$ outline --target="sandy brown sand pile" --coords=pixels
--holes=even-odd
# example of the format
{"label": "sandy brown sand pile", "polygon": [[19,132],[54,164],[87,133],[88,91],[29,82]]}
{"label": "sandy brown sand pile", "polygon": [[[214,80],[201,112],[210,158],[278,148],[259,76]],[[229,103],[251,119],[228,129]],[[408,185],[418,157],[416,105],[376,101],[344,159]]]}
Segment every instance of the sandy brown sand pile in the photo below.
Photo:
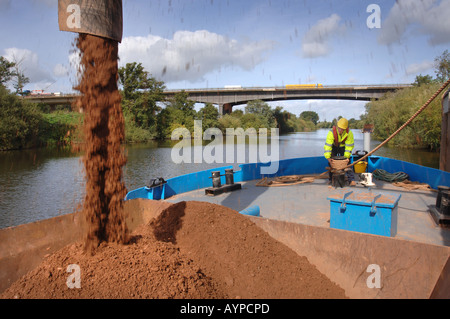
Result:
{"label": "sandy brown sand pile", "polygon": [[[183,202],[176,204],[171,204],[147,224],[139,227],[132,234],[132,241],[126,245],[103,242],[94,255],[85,253],[82,242],[68,246],[47,258],[40,266],[15,283],[0,296],[4,298],[200,298],[345,298],[344,291],[319,272],[305,257],[301,257],[284,245],[275,240],[244,216],[230,209],[209,203],[193,202]],[[77,264],[80,268],[81,289],[69,289],[66,282],[71,273],[67,273],[67,267],[72,264]],[[161,205],[152,201],[145,201],[144,210],[154,210]]]}

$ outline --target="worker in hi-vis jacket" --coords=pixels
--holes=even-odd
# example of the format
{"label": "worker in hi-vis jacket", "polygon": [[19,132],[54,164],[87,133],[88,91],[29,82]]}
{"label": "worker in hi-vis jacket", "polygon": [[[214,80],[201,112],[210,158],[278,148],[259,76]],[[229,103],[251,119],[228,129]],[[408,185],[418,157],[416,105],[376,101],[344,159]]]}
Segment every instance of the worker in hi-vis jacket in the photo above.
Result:
{"label": "worker in hi-vis jacket", "polygon": [[[332,163],[333,157],[338,156],[343,156],[347,158],[349,162],[354,146],[354,137],[353,133],[349,128],[348,119],[342,118],[338,121],[337,126],[333,126],[332,130],[328,132],[326,140],[324,147],[324,154],[325,158],[329,161],[330,167],[333,167]],[[347,178],[351,185],[355,185],[353,170],[349,169],[351,170],[347,170]],[[330,180],[331,182],[332,175],[330,171]]]}

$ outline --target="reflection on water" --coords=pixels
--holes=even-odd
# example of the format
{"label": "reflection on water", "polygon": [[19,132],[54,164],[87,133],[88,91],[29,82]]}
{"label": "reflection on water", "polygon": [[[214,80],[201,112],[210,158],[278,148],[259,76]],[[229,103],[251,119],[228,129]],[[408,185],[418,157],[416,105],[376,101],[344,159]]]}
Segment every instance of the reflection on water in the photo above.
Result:
{"label": "reflection on water", "polygon": [[[69,152],[40,149],[36,150],[5,152],[0,152],[0,228],[8,227],[74,212],[83,199],[84,193],[84,181],[83,168],[79,154],[72,154]],[[124,172],[125,185],[130,190],[144,186],[152,178],[158,177],[169,178],[201,170],[230,165],[237,169],[238,146],[236,144],[234,153],[235,163],[219,163],[207,164],[203,161],[197,164],[193,163],[174,164],[171,156],[172,148],[179,142],[165,141],[130,146],[126,148],[128,159]],[[315,132],[305,133],[297,133],[281,136],[279,140],[279,154],[281,159],[300,157],[323,156],[323,146],[328,130],[320,130]],[[439,154],[420,151],[383,147],[375,154],[407,161],[434,168],[439,168]],[[363,135],[355,130],[355,150],[363,150]],[[246,158],[248,162],[250,147],[245,144]],[[380,142],[372,141],[371,148],[375,148]],[[226,149],[223,148],[223,162],[226,158]],[[198,146],[202,151],[209,142],[205,142],[203,146]],[[192,153],[197,149],[193,148]],[[270,145],[268,151],[270,155]]]}
{"label": "reflection on water", "polygon": [[82,167],[77,156],[66,152],[51,151],[45,150],[35,150],[4,152],[0,153],[0,227],[2,228],[56,216],[61,213],[68,213],[73,212],[81,197],[84,184]]}

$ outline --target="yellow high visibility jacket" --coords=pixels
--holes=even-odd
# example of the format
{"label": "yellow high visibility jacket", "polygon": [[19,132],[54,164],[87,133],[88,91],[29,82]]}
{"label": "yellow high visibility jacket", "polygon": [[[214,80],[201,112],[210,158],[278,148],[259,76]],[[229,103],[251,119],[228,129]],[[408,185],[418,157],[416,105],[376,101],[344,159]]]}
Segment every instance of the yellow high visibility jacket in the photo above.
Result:
{"label": "yellow high visibility jacket", "polygon": [[[339,147],[345,147],[345,152],[344,156],[347,158],[350,158],[352,151],[354,147],[354,136],[351,130],[347,133],[345,130],[342,135],[343,136],[339,135],[338,129],[337,131],[338,142]],[[332,152],[332,147],[334,143],[335,145],[335,139],[334,135],[333,130],[330,130],[327,135],[326,141],[324,147],[324,155],[327,159],[331,158]]]}

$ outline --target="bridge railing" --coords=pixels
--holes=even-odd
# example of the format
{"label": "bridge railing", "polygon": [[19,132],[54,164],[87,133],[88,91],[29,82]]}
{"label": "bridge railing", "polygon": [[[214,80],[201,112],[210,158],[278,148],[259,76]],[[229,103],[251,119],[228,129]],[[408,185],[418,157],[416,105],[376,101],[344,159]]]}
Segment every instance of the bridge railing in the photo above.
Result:
{"label": "bridge railing", "polygon": [[[209,88],[187,89],[173,89],[165,90],[164,93],[168,94],[172,94],[182,92],[212,92],[228,92],[251,91],[269,91],[287,90],[286,86],[273,86],[271,87],[238,87],[228,88],[224,87],[220,88]],[[312,88],[308,87],[295,89],[296,90],[308,90],[315,89],[319,90],[324,89],[351,89],[349,88],[358,89],[386,89],[407,88],[412,86],[412,84],[368,84],[366,85],[324,85],[320,87],[314,87]],[[80,95],[77,93],[61,93],[57,95],[55,94],[30,95],[22,97],[25,99],[51,99],[73,97]]]}
{"label": "bridge railing", "polygon": [[[173,93],[185,91],[185,92],[214,91],[222,91],[226,92],[231,91],[236,91],[259,90],[271,90],[269,89],[278,90],[285,90],[287,86],[273,86],[271,87],[246,87],[226,88],[222,87],[220,88],[213,88],[191,89],[171,89],[163,91],[169,93]],[[320,87],[311,87],[313,88],[306,87],[303,89],[325,89],[330,88],[334,89],[339,88],[347,89],[350,88],[359,89],[382,88],[393,88],[391,89],[400,88],[407,88],[412,86],[412,84],[369,84],[367,85],[324,85]]]}

